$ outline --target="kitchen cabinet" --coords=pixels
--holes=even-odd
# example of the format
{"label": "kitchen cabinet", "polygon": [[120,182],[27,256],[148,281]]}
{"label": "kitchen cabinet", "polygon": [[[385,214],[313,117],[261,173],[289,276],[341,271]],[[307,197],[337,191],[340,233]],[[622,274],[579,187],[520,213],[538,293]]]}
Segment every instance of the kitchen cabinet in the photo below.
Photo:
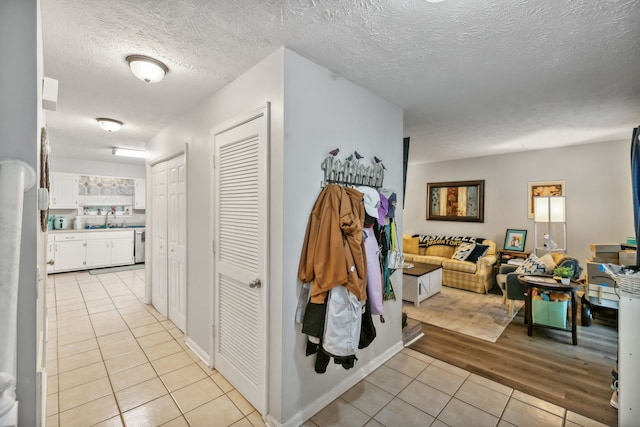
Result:
{"label": "kitchen cabinet", "polygon": [[146,179],[135,179],[134,200],[134,209],[146,209]]}
{"label": "kitchen cabinet", "polygon": [[134,245],[135,231],[129,231],[124,233],[124,235],[119,237],[113,237],[111,241],[111,246],[112,250],[111,257],[111,265],[123,265],[134,264]]}
{"label": "kitchen cabinet", "polygon": [[54,272],[78,270],[84,269],[86,265],[85,237],[84,233],[62,233],[54,235],[55,242],[54,249]]}
{"label": "kitchen cabinet", "polygon": [[86,267],[89,268],[105,267],[110,265],[111,259],[111,242],[106,233],[94,233],[90,236],[87,236],[86,245]]}
{"label": "kitchen cabinet", "polygon": [[134,263],[134,230],[128,231],[110,231],[86,233],[86,267],[89,268],[103,267],[132,264]]}
{"label": "kitchen cabinet", "polygon": [[46,258],[47,266],[47,273],[51,273],[54,272],[55,256],[55,244],[53,235],[48,237],[47,248],[47,254]]}
{"label": "kitchen cabinet", "polygon": [[103,230],[105,231],[54,233],[49,233],[50,244],[47,249],[47,261],[53,260],[53,265],[48,265],[47,273],[52,273],[124,265],[134,264],[134,230]]}
{"label": "kitchen cabinet", "polygon": [[79,204],[78,193],[79,192],[78,187],[79,180],[78,175],[74,174],[55,172],[51,172],[51,199],[50,208],[58,209],[63,208],[69,208],[73,209],[77,208]]}

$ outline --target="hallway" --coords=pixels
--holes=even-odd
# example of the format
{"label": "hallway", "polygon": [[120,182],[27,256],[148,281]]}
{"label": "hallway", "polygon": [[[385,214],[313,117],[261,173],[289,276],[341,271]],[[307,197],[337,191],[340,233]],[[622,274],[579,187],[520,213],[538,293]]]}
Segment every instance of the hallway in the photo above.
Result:
{"label": "hallway", "polygon": [[[48,277],[49,338],[47,356],[48,387],[47,427],[178,426],[264,426],[261,416],[216,370],[209,369],[184,343],[184,335],[174,325],[151,306],[141,303],[144,292],[144,269],[92,275],[88,271],[56,274]],[[405,349],[303,424],[305,427],[346,426],[509,426],[603,426],[598,423],[560,407],[525,394],[409,349]]]}
{"label": "hallway", "polygon": [[151,306],[141,303],[144,293],[144,269],[92,275],[86,271],[49,275],[48,280],[49,339],[47,357],[48,386],[47,427],[123,426],[123,422],[130,426],[201,426],[218,425],[263,426],[262,418],[248,402],[215,370],[209,369],[184,343],[184,334]]}

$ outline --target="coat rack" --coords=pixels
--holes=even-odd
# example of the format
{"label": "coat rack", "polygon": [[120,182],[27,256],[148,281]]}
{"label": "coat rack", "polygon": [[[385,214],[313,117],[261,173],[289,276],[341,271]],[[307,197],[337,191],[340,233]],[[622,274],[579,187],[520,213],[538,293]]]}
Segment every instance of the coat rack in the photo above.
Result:
{"label": "coat rack", "polygon": [[372,164],[368,165],[361,163],[362,156],[356,151],[342,161],[336,158],[340,148],[331,151],[329,156],[324,159],[320,167],[324,172],[324,179],[321,184],[322,188],[328,184],[335,184],[349,186],[368,186],[378,188],[383,186],[385,167],[380,159],[374,156]]}

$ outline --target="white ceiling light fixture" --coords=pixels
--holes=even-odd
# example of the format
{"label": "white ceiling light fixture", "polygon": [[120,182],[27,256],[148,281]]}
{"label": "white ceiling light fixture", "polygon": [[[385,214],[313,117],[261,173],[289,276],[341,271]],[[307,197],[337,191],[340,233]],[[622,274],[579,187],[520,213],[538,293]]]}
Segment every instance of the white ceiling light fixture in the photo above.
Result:
{"label": "white ceiling light fixture", "polygon": [[139,79],[148,83],[155,83],[161,81],[168,71],[168,67],[163,63],[153,58],[141,55],[132,55],[125,58],[130,67],[133,74]]}
{"label": "white ceiling light fixture", "polygon": [[146,151],[144,150],[134,149],[115,147],[112,150],[112,154],[116,156],[130,157],[139,158],[146,158]]}
{"label": "white ceiling light fixture", "polygon": [[117,132],[122,127],[123,123],[123,122],[116,120],[108,118],[96,118],[96,120],[102,129],[108,132]]}

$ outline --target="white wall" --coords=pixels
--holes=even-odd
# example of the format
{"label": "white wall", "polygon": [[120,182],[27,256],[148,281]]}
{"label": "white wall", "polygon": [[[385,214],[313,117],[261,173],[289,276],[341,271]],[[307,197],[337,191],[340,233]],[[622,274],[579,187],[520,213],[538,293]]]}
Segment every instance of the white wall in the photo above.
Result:
{"label": "white wall", "polygon": [[138,164],[127,162],[110,162],[94,161],[82,159],[78,159],[63,157],[59,157],[52,155],[50,159],[50,170],[54,172],[61,172],[95,176],[103,176],[129,178],[145,178],[145,164],[142,160]]}
{"label": "white wall", "polygon": [[[280,50],[267,58],[212,96],[150,140],[147,144],[150,159],[163,158],[184,150],[185,143],[188,143],[187,158],[187,308],[187,335],[203,350],[208,352],[212,339],[209,310],[212,299],[209,288],[212,279],[209,275],[212,256],[210,236],[211,202],[210,173],[211,162],[210,145],[210,133],[212,128],[237,116],[271,101],[272,120],[271,137],[272,150],[279,150],[282,144],[281,130],[282,112],[283,51]],[[147,215],[154,213],[147,210]],[[149,231],[147,238],[152,237]]]}
{"label": "white wall", "polygon": [[[39,103],[39,84],[42,70],[41,61],[41,46],[38,42],[38,2],[34,0],[5,0],[0,2],[0,55],[3,59],[0,75],[0,148],[0,158],[13,158],[21,160],[38,170],[40,112]],[[19,403],[19,421],[21,426],[37,426],[36,370],[38,306],[37,295],[38,288],[37,273],[38,252],[36,243],[43,238],[37,228],[36,189],[32,188],[24,194],[23,224],[20,259],[18,306],[17,395]]]}
{"label": "white wall", "polygon": [[[208,352],[211,342],[211,330],[209,322],[211,244],[209,240],[211,207],[210,169],[211,159],[209,151],[210,131],[214,127],[267,102],[271,102],[270,169],[270,286],[269,355],[270,363],[269,416],[277,423],[291,421],[301,410],[326,397],[336,385],[351,377],[353,382],[365,375],[360,368],[375,357],[401,342],[401,300],[385,303],[385,325],[377,323],[378,336],[372,345],[360,354],[357,367],[349,371],[331,366],[325,375],[316,374],[313,367],[314,358],[304,357],[305,339],[293,319],[300,284],[297,280],[297,268],[308,216],[319,192],[322,175],[320,165],[330,150],[340,146],[342,159],[356,149],[369,159],[374,155],[383,159],[388,171],[384,186],[395,188],[401,198],[402,174],[402,113],[400,109],[286,49],[279,49],[148,142],[147,147],[152,159],[159,159],[180,151],[187,142],[188,182],[187,186],[188,250],[188,301],[187,336],[202,349]],[[401,297],[401,285],[396,285],[396,294]]]}
{"label": "white wall", "polygon": [[[331,362],[325,375],[314,372],[315,356],[305,357],[306,336],[301,333],[301,327],[293,322],[301,283],[297,278],[298,264],[309,215],[321,188],[320,183],[323,177],[321,163],[331,150],[340,148],[338,159],[343,160],[355,150],[364,156],[363,162],[369,163],[374,155],[382,159],[387,169],[383,186],[395,189],[398,194],[398,200],[402,200],[402,133],[403,117],[401,109],[324,68],[289,50],[285,52],[285,116],[283,206],[284,228],[273,230],[272,239],[282,232],[284,245],[282,249],[282,280],[274,283],[281,284],[281,304],[272,300],[272,320],[281,315],[282,354],[271,361],[282,365],[282,420],[288,420],[321,396],[330,395],[336,385],[364,375],[361,369],[373,359],[401,342],[401,276],[397,271],[394,280],[397,301],[384,302],[386,323],[381,324],[376,315],[374,319],[378,335],[370,347],[359,352],[356,367],[348,371]],[[402,230],[402,216],[400,208],[398,229]]]}
{"label": "white wall", "polygon": [[[495,240],[499,248],[503,247],[506,228],[528,229],[526,251],[532,251],[534,245],[533,220],[527,217],[527,200],[528,182],[565,180],[567,207],[568,254],[579,259],[582,266],[586,269],[586,261],[592,254],[589,247],[590,243],[624,243],[627,236],[634,236],[630,164],[630,142],[632,129],[629,129],[629,141],[618,141],[453,161],[422,164],[411,164],[408,169],[405,214],[405,233],[469,235]],[[426,221],[426,183],[431,182],[474,180],[485,179],[485,223],[437,221]]]}

